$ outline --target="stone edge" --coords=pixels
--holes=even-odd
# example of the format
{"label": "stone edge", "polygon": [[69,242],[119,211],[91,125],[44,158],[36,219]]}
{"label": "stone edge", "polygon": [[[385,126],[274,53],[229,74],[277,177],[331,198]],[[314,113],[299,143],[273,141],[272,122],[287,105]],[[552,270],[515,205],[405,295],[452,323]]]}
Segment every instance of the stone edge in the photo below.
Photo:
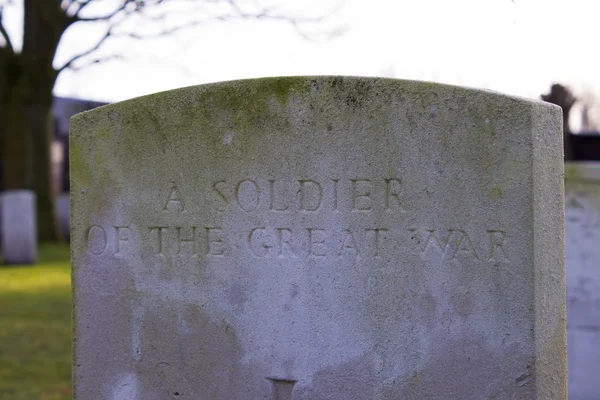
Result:
{"label": "stone edge", "polygon": [[567,355],[566,332],[566,285],[564,227],[564,161],[562,137],[562,110],[557,106],[546,104],[533,105],[531,118],[533,144],[532,148],[533,192],[533,277],[535,325],[534,330],[536,360],[535,371],[536,399],[567,399]]}
{"label": "stone edge", "polygon": [[488,96],[500,97],[532,105],[539,104],[550,104],[539,100],[506,94],[486,89],[460,86],[434,82],[367,76],[335,75],[300,75],[296,76],[288,76],[266,77],[225,81],[189,86],[173,89],[133,98],[122,101],[109,104],[79,113],[71,117],[71,125],[75,121],[86,117],[90,117],[97,113],[103,113],[124,105],[132,105],[136,103],[142,103],[158,100],[172,96],[179,96],[187,92],[191,93],[231,88],[237,88],[241,86],[249,85],[258,86],[262,84],[287,83],[290,87],[305,82],[312,80],[331,81],[329,80],[340,79],[352,81],[362,81],[385,82],[392,84],[401,86],[408,85],[418,85],[424,88],[429,87],[434,87],[456,91],[462,91],[466,94],[474,94],[478,93]]}

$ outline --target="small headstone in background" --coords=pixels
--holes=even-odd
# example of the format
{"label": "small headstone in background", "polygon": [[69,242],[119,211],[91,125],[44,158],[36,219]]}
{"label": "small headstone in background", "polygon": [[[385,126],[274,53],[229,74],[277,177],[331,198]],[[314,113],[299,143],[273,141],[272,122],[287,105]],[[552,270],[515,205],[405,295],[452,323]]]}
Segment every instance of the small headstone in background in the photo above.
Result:
{"label": "small headstone in background", "polygon": [[32,191],[24,190],[4,191],[1,196],[2,204],[1,210],[2,216],[1,220],[2,236],[2,253],[4,264],[10,265],[19,264],[35,264],[37,257],[37,236],[36,213],[36,200],[35,195]]}
{"label": "small headstone in background", "polygon": [[565,213],[566,235],[567,283],[567,326],[569,381],[569,400],[588,400],[600,398],[600,227],[600,162],[570,162],[565,165]]}
{"label": "small headstone in background", "polygon": [[559,107],[487,92],[431,83],[369,78],[325,77],[292,77],[228,82],[181,89],[114,104],[76,116],[71,120],[72,253],[75,290],[75,395],[78,400],[119,399],[301,400],[398,399],[562,399],[566,397],[566,357],[562,133]]}

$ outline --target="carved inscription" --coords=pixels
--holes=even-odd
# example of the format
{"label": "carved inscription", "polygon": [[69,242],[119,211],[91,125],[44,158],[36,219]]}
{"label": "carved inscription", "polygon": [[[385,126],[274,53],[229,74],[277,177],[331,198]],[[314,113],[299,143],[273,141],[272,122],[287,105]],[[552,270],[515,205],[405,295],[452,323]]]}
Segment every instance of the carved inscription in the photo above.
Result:
{"label": "carved inscription", "polygon": [[382,237],[389,229],[380,228],[354,229],[333,229],[315,228],[295,229],[280,227],[261,226],[252,229],[249,233],[247,239],[247,247],[255,257],[264,258],[275,258],[288,259],[311,258],[317,259],[326,257],[347,258],[380,258],[382,253]]}
{"label": "carved inscription", "polygon": [[462,230],[450,229],[445,231],[430,229],[419,230],[417,229],[409,229],[412,234],[411,239],[415,241],[419,246],[421,253],[425,255],[430,252],[440,253],[444,258],[456,259],[458,255],[478,260],[495,261],[509,261],[505,248],[506,242],[506,236],[505,232],[498,230],[487,230],[488,240],[488,248],[476,249],[468,233]]}
{"label": "carved inscription", "polygon": [[94,255],[100,255],[104,253],[107,247],[108,242],[106,232],[103,227],[97,225],[93,225],[88,229],[87,234],[88,252]]}
{"label": "carved inscription", "polygon": [[121,253],[121,249],[123,243],[124,244],[129,241],[129,227],[127,226],[115,226],[116,242],[116,250],[115,255],[120,257]]}
{"label": "carved inscription", "polygon": [[336,229],[321,227],[297,228],[270,226],[260,226],[250,229],[245,236],[244,243],[232,243],[221,227],[179,226],[154,226],[138,228],[133,226],[104,228],[95,224],[88,231],[88,253],[94,256],[113,255],[117,258],[123,257],[132,250],[130,236],[133,232],[145,242],[150,244],[153,255],[166,257],[173,256],[181,258],[216,257],[227,257],[233,246],[248,253],[250,257],[269,259],[303,260],[310,259],[336,259],[343,260],[380,259],[390,257],[398,246],[409,248],[426,258],[437,255],[445,259],[457,259],[487,262],[509,262],[506,233],[498,230],[490,230],[476,233],[475,237],[484,236],[483,245],[481,239],[477,244],[470,238],[474,235],[458,229],[437,230],[429,229],[356,228]]}
{"label": "carved inscription", "polygon": [[186,210],[185,203],[177,186],[173,185],[171,188],[169,196],[166,202],[164,207],[164,211],[177,212],[185,212]]}
{"label": "carved inscription", "polygon": [[[300,179],[289,181],[271,179],[259,180],[247,179],[236,181],[219,180],[211,185],[214,197],[219,203],[217,210],[226,211],[233,208],[248,213],[263,211],[282,213],[329,211],[340,212],[367,212],[372,211],[405,212],[402,191],[402,181],[397,178],[371,179],[362,178],[343,180],[336,179],[323,180],[307,179]],[[175,187],[169,201],[174,201],[181,199]],[[180,207],[184,207],[183,201]]]}
{"label": "carved inscription", "polygon": [[172,227],[166,226],[152,226],[148,228],[148,233],[155,244],[154,249],[156,255],[165,255],[165,249],[169,249],[169,254],[184,255],[196,257],[203,252],[204,255],[217,256],[223,256],[225,252],[225,245],[222,227],[207,227],[187,226],[189,227],[177,226]]}
{"label": "carved inscription", "polygon": [[[358,214],[344,221],[358,220],[372,212],[401,214],[409,211],[405,210],[401,179],[396,178],[376,179],[358,178],[344,181],[336,179],[318,181],[314,179],[300,179],[293,181],[244,179],[234,182],[218,180],[209,184],[215,201],[210,205],[218,211],[247,214],[260,213],[277,215],[282,224],[254,225],[235,232],[226,232],[222,226],[204,225],[193,217],[194,203],[183,195],[184,191],[174,184],[167,188],[163,199],[157,206],[157,210],[180,220],[186,213],[185,223],[140,226],[131,224],[93,225],[87,229],[87,248],[90,256],[123,258],[138,250],[142,240],[145,249],[160,258],[175,257],[182,259],[198,259],[204,257],[226,257],[234,251],[246,252],[249,257],[261,259],[304,260],[383,260],[397,255],[397,248],[411,249],[425,259],[435,257],[444,259],[478,262],[510,262],[508,247],[510,243],[506,232],[496,228],[472,233],[454,226],[442,229],[404,227],[398,224],[383,226],[340,223],[330,226],[312,217],[303,222],[301,215],[320,212],[325,215],[345,213]],[[247,216],[257,222],[263,218]],[[293,213],[301,214],[294,218]]]}

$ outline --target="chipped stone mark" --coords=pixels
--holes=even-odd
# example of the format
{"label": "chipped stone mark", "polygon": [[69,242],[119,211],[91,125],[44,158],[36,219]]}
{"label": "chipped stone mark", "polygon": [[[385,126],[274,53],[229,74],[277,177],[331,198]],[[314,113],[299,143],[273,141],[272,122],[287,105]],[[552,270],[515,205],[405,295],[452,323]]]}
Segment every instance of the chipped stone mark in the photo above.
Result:
{"label": "chipped stone mark", "polygon": [[530,372],[527,372],[516,378],[515,383],[516,381],[517,386],[521,387],[526,385],[527,384],[532,381],[532,377],[530,374]]}
{"label": "chipped stone mark", "polygon": [[293,389],[297,381],[293,380],[274,378],[270,378],[266,378],[273,383],[273,388],[274,400],[292,400]]}

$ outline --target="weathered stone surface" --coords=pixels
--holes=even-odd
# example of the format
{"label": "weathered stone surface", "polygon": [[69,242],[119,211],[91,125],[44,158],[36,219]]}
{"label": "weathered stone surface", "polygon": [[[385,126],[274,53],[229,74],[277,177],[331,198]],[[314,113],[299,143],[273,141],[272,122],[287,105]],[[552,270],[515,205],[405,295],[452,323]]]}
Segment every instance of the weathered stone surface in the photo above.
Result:
{"label": "weathered stone surface", "polygon": [[566,354],[561,115],[558,107],[481,91],[426,83],[372,78],[296,77],[229,82],[181,89],[119,103],[73,117],[71,138],[72,204],[71,234],[75,289],[75,392],[78,399],[344,399],[557,399],[566,397]]}
{"label": "weathered stone surface", "polygon": [[6,191],[1,195],[2,203],[1,211],[2,213],[1,221],[2,233],[2,253],[4,264],[35,264],[37,257],[36,203],[35,195],[32,191],[22,190]]}
{"label": "weathered stone surface", "polygon": [[569,399],[574,400],[590,400],[598,398],[600,391],[600,381],[597,376],[600,369],[600,163],[570,163],[565,166],[566,188],[566,222],[567,288],[567,325],[569,357]]}

